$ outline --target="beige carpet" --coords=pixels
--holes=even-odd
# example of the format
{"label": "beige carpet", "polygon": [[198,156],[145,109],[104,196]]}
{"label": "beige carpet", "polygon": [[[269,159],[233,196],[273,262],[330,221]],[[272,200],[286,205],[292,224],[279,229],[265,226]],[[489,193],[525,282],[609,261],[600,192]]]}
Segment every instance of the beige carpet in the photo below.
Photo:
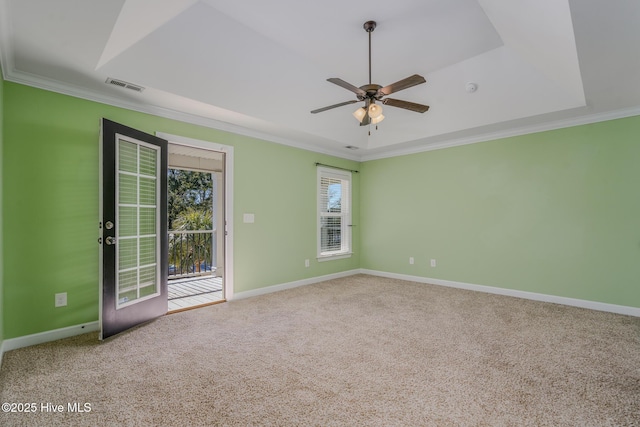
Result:
{"label": "beige carpet", "polygon": [[[360,275],[167,316],[100,344],[94,333],[6,353],[0,376],[0,401],[64,404],[65,413],[0,414],[0,426],[112,426],[123,425],[156,426],[260,425],[289,426],[640,426],[640,319],[632,317],[409,282]],[[90,413],[66,413],[68,402],[91,403]]]}

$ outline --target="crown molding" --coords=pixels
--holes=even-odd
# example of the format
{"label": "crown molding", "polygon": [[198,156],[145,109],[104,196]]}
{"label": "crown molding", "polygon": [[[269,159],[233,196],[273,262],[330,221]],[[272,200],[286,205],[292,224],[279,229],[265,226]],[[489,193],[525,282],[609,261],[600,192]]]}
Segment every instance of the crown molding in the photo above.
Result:
{"label": "crown molding", "polygon": [[[407,155],[529,134],[640,115],[640,106],[612,111],[587,114],[583,114],[573,118],[555,120],[533,125],[516,126],[502,131],[479,133],[470,137],[452,138],[442,135],[410,142],[413,146],[408,148],[405,143],[368,152],[366,148],[360,153],[345,152],[341,147],[329,148],[313,142],[307,143],[238,125],[176,110],[144,103],[125,100],[99,92],[16,70],[13,48],[13,30],[10,18],[11,9],[9,0],[0,0],[0,72],[4,76],[4,80],[112,106],[183,122],[292,147],[304,150],[358,162],[362,162]],[[435,138],[441,138],[436,142],[429,142]]]}
{"label": "crown molding", "polygon": [[[127,101],[83,88],[13,69],[10,65],[4,69],[5,81],[16,83],[57,93],[121,108],[205,127],[244,136],[314,152],[354,161],[360,161],[359,156],[345,154],[339,151],[311,145],[222,121],[217,120],[154,105]],[[7,62],[11,64],[11,59],[7,57]],[[0,53],[4,52],[3,48]]]}
{"label": "crown molding", "polygon": [[388,150],[379,153],[361,156],[361,162],[402,156],[436,150],[490,141],[506,138],[583,125],[600,122],[636,116],[640,115],[640,106],[630,108],[578,116],[574,118],[550,121],[534,125],[521,126],[506,130],[481,134],[469,137],[452,139],[431,143],[426,142],[422,145],[414,147]]}
{"label": "crown molding", "polygon": [[[3,73],[6,81],[17,83],[78,98],[187,123],[301,149],[353,161],[362,162],[402,156],[495,140],[505,138],[606,121],[636,116],[640,115],[640,106],[612,111],[582,115],[572,118],[545,122],[541,124],[521,126],[501,131],[485,133],[469,137],[449,139],[433,143],[427,142],[414,147],[394,149],[392,147],[382,152],[372,154],[352,155],[318,146],[302,143],[263,132],[221,121],[148,104],[130,102],[103,94],[27,73],[13,70],[11,56],[0,45],[0,57],[3,61]],[[5,28],[0,30],[0,36],[4,37]]]}

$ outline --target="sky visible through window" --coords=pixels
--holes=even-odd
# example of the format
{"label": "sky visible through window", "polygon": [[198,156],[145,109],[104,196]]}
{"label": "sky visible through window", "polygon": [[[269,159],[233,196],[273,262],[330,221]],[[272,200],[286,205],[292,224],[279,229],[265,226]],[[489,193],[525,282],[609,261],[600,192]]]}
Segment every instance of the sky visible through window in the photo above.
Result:
{"label": "sky visible through window", "polygon": [[327,187],[328,195],[328,210],[336,209],[341,207],[341,194],[342,186],[339,182],[338,184],[331,184]]}

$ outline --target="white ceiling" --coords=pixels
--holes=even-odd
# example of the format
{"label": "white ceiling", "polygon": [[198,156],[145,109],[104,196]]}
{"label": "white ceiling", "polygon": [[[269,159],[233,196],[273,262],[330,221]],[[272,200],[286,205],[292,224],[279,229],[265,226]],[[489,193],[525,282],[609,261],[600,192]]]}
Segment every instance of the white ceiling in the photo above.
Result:
{"label": "white ceiling", "polygon": [[[640,0],[625,0],[324,0],[316,3],[297,0],[55,0],[0,0],[0,59],[5,79],[103,102],[326,153],[362,160],[613,118],[640,114],[640,52]],[[424,75],[428,82],[396,93],[391,97],[432,106],[424,115],[384,105],[385,120],[377,127],[360,127],[351,114],[362,102],[310,115],[312,109],[355,99],[354,94],[325,80],[336,76],[358,87],[368,83],[368,37],[361,25],[369,19],[379,23],[372,35],[372,81],[384,86],[414,74]],[[142,94],[104,83],[110,77],[146,87]],[[464,88],[469,81],[477,84],[477,91],[469,94]]]}

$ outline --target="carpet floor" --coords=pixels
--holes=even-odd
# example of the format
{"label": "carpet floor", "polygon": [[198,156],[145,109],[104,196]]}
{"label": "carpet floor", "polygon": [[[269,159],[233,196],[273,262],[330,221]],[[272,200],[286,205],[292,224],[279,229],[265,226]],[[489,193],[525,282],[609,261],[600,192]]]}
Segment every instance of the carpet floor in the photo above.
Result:
{"label": "carpet floor", "polygon": [[[94,333],[7,352],[0,371],[0,401],[38,405],[33,413],[0,413],[0,425],[9,426],[499,426],[640,426],[640,318],[527,300],[364,275],[358,275],[166,316],[100,343]],[[53,412],[48,404],[63,406],[63,410]]]}

